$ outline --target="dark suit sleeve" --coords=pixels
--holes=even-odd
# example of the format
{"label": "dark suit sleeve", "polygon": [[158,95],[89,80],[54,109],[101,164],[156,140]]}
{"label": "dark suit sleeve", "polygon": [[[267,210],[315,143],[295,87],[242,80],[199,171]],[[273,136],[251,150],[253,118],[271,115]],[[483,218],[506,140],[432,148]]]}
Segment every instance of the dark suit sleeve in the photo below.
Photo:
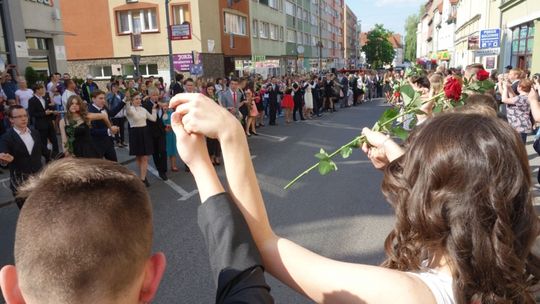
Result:
{"label": "dark suit sleeve", "polygon": [[42,118],[46,117],[46,115],[45,111],[39,111],[37,108],[37,106],[42,106],[39,104],[35,104],[37,103],[35,102],[40,103],[39,99],[32,97],[29,101],[28,111],[29,113],[30,118]]}
{"label": "dark suit sleeve", "polygon": [[113,117],[115,116],[124,108],[125,104],[124,102],[120,102],[117,106],[113,108],[108,111],[108,115],[109,117]]}
{"label": "dark suit sleeve", "polygon": [[217,283],[216,303],[275,303],[270,293],[270,288],[265,281],[261,258],[247,225],[241,213],[227,193],[221,193],[210,198],[198,208],[198,222],[208,248],[213,276]]}

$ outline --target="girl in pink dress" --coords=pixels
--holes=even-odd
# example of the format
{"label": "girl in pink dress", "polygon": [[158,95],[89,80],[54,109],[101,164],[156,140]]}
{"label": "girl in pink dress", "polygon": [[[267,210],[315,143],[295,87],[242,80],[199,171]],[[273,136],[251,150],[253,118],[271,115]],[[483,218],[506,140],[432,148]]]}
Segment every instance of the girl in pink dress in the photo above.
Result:
{"label": "girl in pink dress", "polygon": [[249,89],[245,91],[246,97],[246,102],[248,106],[248,115],[247,122],[245,126],[246,134],[248,137],[252,134],[257,136],[255,123],[256,119],[259,114],[256,105],[256,98],[260,98],[259,96],[255,96],[255,93],[250,89]]}
{"label": "girl in pink dress", "polygon": [[287,88],[281,103],[281,106],[285,112],[285,120],[287,124],[288,124],[292,122],[292,111],[294,107],[294,101],[292,95],[292,90],[289,88]]}

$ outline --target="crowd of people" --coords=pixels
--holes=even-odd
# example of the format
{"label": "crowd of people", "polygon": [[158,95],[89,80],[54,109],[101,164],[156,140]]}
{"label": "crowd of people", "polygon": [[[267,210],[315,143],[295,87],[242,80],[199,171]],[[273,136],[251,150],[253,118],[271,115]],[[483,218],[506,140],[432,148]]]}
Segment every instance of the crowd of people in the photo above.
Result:
{"label": "crowd of people", "polygon": [[[464,106],[444,113],[435,113],[433,103],[426,102],[406,142],[400,144],[384,134],[365,128],[362,132],[368,142],[361,147],[375,167],[384,170],[382,192],[396,211],[396,222],[385,243],[386,259],[381,266],[345,263],[323,257],[276,234],[271,227],[249,152],[247,138],[266,122],[275,126],[280,109],[285,112],[285,123],[306,119],[364,102],[379,95],[398,107],[402,106],[399,91],[394,91],[397,81],[405,78],[426,101],[443,91],[449,78],[459,76],[475,83],[487,73],[479,63],[460,70],[440,68],[407,76],[391,69],[382,75],[370,72],[274,77],[264,80],[257,76],[202,81],[178,76],[168,91],[161,81],[147,80],[126,83],[116,78],[107,85],[109,93],[103,92],[88,79],[78,92],[65,78],[64,84],[73,94],[66,99],[64,112],[44,93],[45,87],[38,85],[26,108],[24,103],[10,105],[7,115],[12,126],[2,137],[0,164],[17,168],[14,178],[18,204],[22,207],[15,239],[15,266],[5,266],[0,272],[0,285],[7,303],[109,303],[149,303],[155,296],[166,265],[164,253],[151,254],[153,225],[150,199],[145,188],[148,159],[151,154],[161,177],[166,179],[169,140],[175,140],[178,153],[195,178],[201,201],[198,220],[209,251],[212,273],[217,283],[216,303],[274,303],[263,274],[265,270],[288,286],[318,303],[424,303],[428,304],[503,303],[534,303],[533,287],[540,279],[540,259],[531,249],[540,232],[540,226],[532,202],[532,184],[528,156],[525,148],[526,138],[540,119],[540,75],[510,68],[502,75],[491,74],[496,83],[483,94],[469,92]],[[54,152],[43,143],[50,140],[48,131],[41,136],[40,127],[28,128],[29,118],[48,117],[52,128],[55,118],[59,120],[65,154],[75,156],[52,162],[42,170],[41,156],[54,160]],[[117,146],[125,146],[117,122],[129,121],[129,148],[140,169],[138,176],[116,163],[113,136]],[[229,194],[221,183],[214,167],[221,157],[224,161]],[[21,185],[31,175],[41,170],[40,174]]]}

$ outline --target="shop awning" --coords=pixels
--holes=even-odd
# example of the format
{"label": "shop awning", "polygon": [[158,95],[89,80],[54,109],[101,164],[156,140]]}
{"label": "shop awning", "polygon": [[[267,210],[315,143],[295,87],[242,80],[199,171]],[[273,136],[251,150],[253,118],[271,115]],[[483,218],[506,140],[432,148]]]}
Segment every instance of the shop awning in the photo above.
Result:
{"label": "shop awning", "polygon": [[28,34],[44,34],[54,36],[62,35],[67,36],[76,36],[76,34],[70,32],[60,31],[45,30],[37,29],[25,29],[25,33]]}

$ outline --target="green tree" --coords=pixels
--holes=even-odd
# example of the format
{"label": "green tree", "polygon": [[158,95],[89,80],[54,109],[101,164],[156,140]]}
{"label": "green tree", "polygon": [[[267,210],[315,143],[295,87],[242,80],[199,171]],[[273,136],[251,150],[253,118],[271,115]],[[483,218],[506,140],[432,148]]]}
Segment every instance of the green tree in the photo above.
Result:
{"label": "green tree", "polygon": [[371,64],[372,68],[382,68],[384,65],[391,64],[393,60],[395,55],[395,51],[389,39],[392,34],[392,32],[384,28],[383,24],[376,24],[372,30],[367,34],[367,40],[366,44],[362,47],[362,51],[365,52],[368,63]]}
{"label": "green tree", "polygon": [[407,17],[405,24],[405,29],[406,33],[405,38],[404,53],[404,57],[405,61],[415,62],[416,58],[417,42],[417,28],[419,21],[418,15],[414,14]]}

